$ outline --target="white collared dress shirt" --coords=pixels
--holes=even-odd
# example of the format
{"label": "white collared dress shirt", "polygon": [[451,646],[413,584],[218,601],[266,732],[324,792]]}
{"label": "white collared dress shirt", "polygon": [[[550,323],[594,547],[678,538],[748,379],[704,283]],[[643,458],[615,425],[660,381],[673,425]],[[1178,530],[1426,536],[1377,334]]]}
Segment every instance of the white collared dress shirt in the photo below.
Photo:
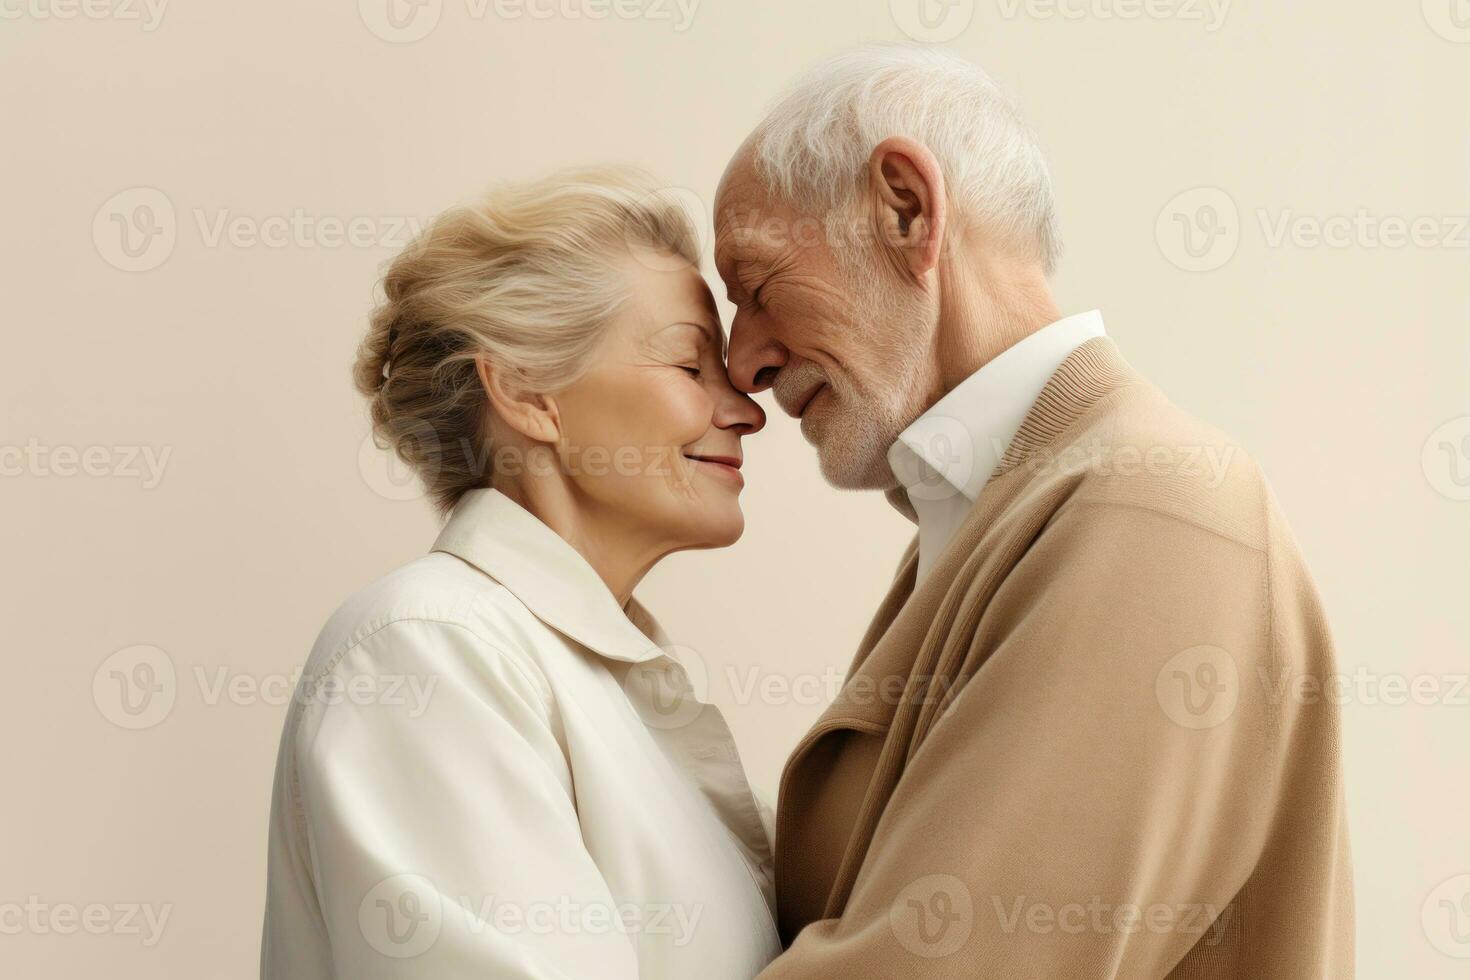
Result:
{"label": "white collared dress shirt", "polygon": [[270,980],[358,980],[750,978],[781,951],[774,922],[769,813],[749,789],[733,739],[719,711],[694,697],[690,654],[672,646],[636,601],[623,610],[587,561],[546,525],[498,491],[478,490],[462,499],[430,552],[347,599],[325,626],[308,661],[285,725],[277,763],[271,818],[261,976]]}
{"label": "white collared dress shirt", "polygon": [[922,580],[963,522],[1049,378],[1076,347],[1105,333],[1101,312],[1095,310],[1058,320],[1017,342],[960,383],[904,430],[888,452],[888,461],[914,509],[918,523],[919,543],[918,578]]}

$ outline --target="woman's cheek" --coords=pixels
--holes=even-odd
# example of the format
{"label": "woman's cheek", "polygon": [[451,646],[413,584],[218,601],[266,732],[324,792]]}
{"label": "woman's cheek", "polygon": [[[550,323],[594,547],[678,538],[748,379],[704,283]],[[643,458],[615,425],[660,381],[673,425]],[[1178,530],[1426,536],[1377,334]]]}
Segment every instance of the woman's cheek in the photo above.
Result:
{"label": "woman's cheek", "polygon": [[663,428],[668,434],[670,445],[677,447],[684,447],[699,440],[709,429],[714,415],[714,400],[698,384],[685,383],[670,392],[662,411]]}
{"label": "woman's cheek", "polygon": [[697,442],[708,432],[713,417],[714,402],[700,387],[690,384],[679,386],[685,390],[672,392],[670,398],[661,406],[662,426],[670,464],[667,469],[668,484],[677,495],[687,499],[693,494],[698,464],[683,455],[684,449]]}

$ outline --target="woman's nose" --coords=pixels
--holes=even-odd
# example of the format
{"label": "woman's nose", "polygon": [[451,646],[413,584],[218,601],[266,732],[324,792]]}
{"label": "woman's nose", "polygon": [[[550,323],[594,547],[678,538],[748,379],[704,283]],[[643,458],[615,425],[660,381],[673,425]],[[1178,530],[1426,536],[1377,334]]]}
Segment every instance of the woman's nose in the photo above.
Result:
{"label": "woman's nose", "polygon": [[753,434],[763,429],[766,419],[765,411],[749,396],[732,388],[727,390],[717,409],[714,422],[717,427],[726,430],[730,430],[741,436]]}

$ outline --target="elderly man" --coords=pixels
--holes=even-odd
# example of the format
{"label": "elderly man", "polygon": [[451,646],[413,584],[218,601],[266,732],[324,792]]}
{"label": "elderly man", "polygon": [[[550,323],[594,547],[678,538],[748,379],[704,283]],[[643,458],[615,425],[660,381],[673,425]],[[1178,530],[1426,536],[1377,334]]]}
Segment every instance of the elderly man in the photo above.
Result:
{"label": "elderly man", "polygon": [[781,783],[775,851],[780,930],[787,950],[762,977],[1339,978],[1352,976],[1352,900],[1336,709],[1322,689],[1335,671],[1329,631],[1305,566],[1258,468],[1227,439],[1181,412],[1124,361],[1096,312],[1060,317],[1047,285],[1058,249],[1047,164],[1010,100],[973,64],[932,49],[872,48],[822,64],[779,104],[731,160],[716,201],[716,262],[736,312],[728,368],[739,389],[773,393],[817,451],[824,476],[837,487],[881,490],[918,528],[835,700],[789,758]]}

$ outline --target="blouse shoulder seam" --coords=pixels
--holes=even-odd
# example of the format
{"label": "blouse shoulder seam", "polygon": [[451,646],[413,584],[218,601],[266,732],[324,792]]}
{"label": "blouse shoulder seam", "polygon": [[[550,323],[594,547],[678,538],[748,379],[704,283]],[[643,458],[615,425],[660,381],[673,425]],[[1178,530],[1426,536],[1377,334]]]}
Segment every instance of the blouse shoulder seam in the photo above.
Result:
{"label": "blouse shoulder seam", "polygon": [[[373,637],[392,626],[405,623],[423,623],[457,628],[468,633],[516,671],[527,684],[540,695],[543,707],[549,712],[552,700],[551,687],[540,671],[535,671],[536,676],[532,676],[522,658],[506,650],[503,646],[468,624],[456,619],[425,615],[404,614],[391,617],[355,639],[330,657],[320,670],[313,673],[312,684],[318,684],[326,677],[334,672],[341,661]],[[321,699],[312,697],[309,701],[318,703]]]}

